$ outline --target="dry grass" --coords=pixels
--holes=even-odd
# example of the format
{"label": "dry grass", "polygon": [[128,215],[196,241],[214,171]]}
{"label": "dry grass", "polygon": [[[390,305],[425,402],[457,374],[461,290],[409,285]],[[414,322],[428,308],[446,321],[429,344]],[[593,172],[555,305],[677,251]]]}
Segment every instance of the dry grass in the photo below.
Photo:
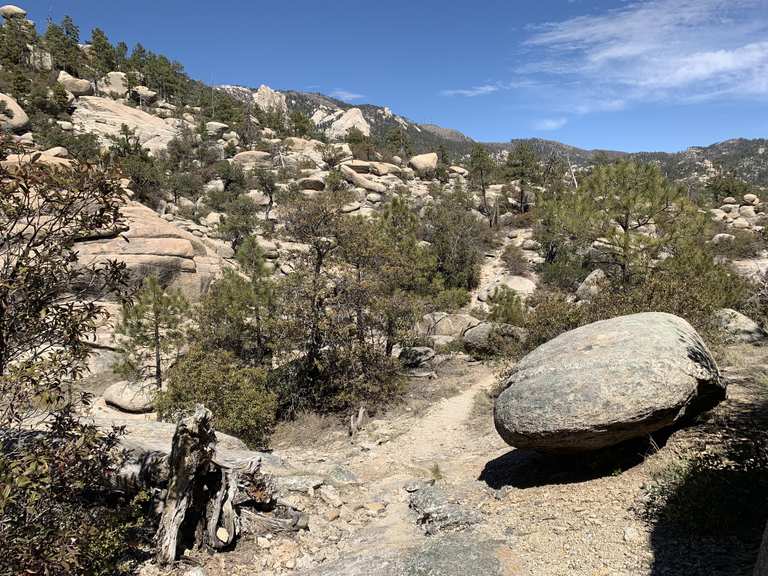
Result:
{"label": "dry grass", "polygon": [[277,426],[270,443],[274,448],[303,447],[312,447],[327,443],[332,438],[345,435],[346,431],[340,418],[308,412],[303,412],[291,421],[280,422]]}

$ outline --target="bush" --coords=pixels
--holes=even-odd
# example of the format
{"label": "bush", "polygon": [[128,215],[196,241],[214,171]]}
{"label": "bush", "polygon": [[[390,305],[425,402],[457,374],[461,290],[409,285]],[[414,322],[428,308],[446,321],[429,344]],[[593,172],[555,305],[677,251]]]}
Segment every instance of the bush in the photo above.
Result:
{"label": "bush", "polygon": [[440,292],[434,297],[433,304],[434,308],[439,311],[452,312],[456,311],[462,308],[470,302],[470,294],[465,288],[450,288]]}
{"label": "bush", "polygon": [[3,565],[0,569],[2,575],[31,574],[108,576],[127,573],[123,565],[130,557],[138,555],[135,547],[138,539],[146,541],[149,534],[143,529],[145,513],[140,496],[132,501],[117,497],[106,488],[109,476],[119,468],[120,462],[114,455],[117,439],[115,434],[101,435],[94,427],[76,423],[64,417],[53,422],[53,428],[65,427],[69,430],[65,439],[57,438],[58,434],[24,438],[14,448],[0,455],[0,486],[6,487],[0,494],[0,515],[3,519],[0,531],[3,541]]}
{"label": "bush", "polygon": [[519,326],[523,326],[525,319],[525,309],[518,294],[513,290],[505,286],[501,286],[494,291],[489,299],[490,311],[488,318],[494,322]]}
{"label": "bush", "polygon": [[275,394],[266,388],[266,374],[261,369],[244,367],[231,352],[220,350],[210,350],[195,346],[187,356],[169,371],[168,386],[166,390],[158,394],[156,405],[161,419],[171,420],[192,412],[197,404],[203,404],[213,413],[217,430],[237,436],[253,448],[264,447],[275,425],[277,403]]}
{"label": "bush", "polygon": [[522,249],[518,245],[509,244],[505,248],[502,254],[502,259],[508,272],[513,275],[520,276],[527,276],[529,273],[528,262],[523,253]]}

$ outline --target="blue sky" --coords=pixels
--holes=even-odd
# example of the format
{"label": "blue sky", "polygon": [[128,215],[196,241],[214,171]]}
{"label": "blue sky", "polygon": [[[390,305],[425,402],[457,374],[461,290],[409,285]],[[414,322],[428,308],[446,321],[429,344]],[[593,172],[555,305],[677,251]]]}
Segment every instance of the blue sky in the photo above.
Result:
{"label": "blue sky", "polygon": [[506,141],[512,138],[537,136],[588,148],[673,151],[736,137],[768,137],[768,0],[286,0],[200,2],[175,0],[17,0],[42,30],[48,17],[58,21],[67,13],[75,19],[85,40],[94,26],[102,28],[112,41],[136,42],[181,62],[190,75],[208,83],[249,85],[323,92],[352,102],[385,105],[416,122],[430,122],[458,129],[480,141]]}

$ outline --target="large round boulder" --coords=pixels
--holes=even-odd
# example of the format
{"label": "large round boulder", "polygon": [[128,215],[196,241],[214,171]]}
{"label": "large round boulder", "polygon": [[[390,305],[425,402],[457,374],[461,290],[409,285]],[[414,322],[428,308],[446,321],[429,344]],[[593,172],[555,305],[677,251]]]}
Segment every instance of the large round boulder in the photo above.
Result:
{"label": "large round boulder", "polygon": [[2,111],[0,111],[0,127],[4,130],[17,132],[26,128],[29,123],[29,117],[15,99],[7,95],[0,93],[0,103],[2,103]]}
{"label": "large round boulder", "polygon": [[155,390],[152,383],[133,383],[124,381],[113,384],[106,389],[103,395],[106,404],[124,412],[135,413],[143,413],[152,412],[154,408],[154,400]]}
{"label": "large round boulder", "polygon": [[410,159],[409,164],[415,171],[421,174],[425,174],[434,173],[438,165],[438,155],[433,152],[414,156]]}
{"label": "large round boulder", "polygon": [[59,74],[57,80],[64,88],[68,92],[69,92],[75,96],[90,96],[93,92],[93,85],[88,80],[84,80],[81,78],[76,78],[63,70]]}
{"label": "large round boulder", "polygon": [[574,452],[604,448],[632,438],[641,437],[711,408],[725,397],[725,384],[721,381],[716,363],[699,335],[684,319],[665,313],[641,313],[593,323],[562,334],[531,352],[518,363],[507,377],[504,390],[496,400],[494,414],[496,429],[505,441],[515,447],[554,452]]}

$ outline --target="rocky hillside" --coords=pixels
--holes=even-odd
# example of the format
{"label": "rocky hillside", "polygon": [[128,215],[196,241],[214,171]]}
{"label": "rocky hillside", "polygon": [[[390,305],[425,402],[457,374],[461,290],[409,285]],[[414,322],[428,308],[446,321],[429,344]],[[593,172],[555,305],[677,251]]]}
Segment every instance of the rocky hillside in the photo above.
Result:
{"label": "rocky hillside", "polygon": [[[556,156],[569,159],[576,166],[585,167],[599,160],[625,157],[647,162],[658,162],[668,177],[688,183],[694,186],[703,184],[716,173],[719,166],[745,181],[762,187],[768,185],[768,139],[733,139],[703,147],[697,146],[677,153],[657,152],[630,153],[613,150],[594,149],[588,150],[550,140],[532,138],[528,139],[513,139],[506,143],[485,143],[491,150],[502,156],[520,143],[527,143],[542,157]],[[458,157],[468,155],[474,140],[460,131],[431,124],[420,124],[394,113],[387,107],[366,104],[354,105],[321,94],[295,91],[276,92],[281,95],[287,112],[300,111],[311,117],[328,131],[338,135],[340,128],[348,125],[352,116],[358,118],[355,125],[373,137],[383,139],[389,130],[400,126],[406,133],[416,153],[432,151],[441,146]],[[238,86],[221,86],[220,89],[244,101],[264,102],[265,86],[256,90]],[[330,128],[338,122],[337,129]]]}

